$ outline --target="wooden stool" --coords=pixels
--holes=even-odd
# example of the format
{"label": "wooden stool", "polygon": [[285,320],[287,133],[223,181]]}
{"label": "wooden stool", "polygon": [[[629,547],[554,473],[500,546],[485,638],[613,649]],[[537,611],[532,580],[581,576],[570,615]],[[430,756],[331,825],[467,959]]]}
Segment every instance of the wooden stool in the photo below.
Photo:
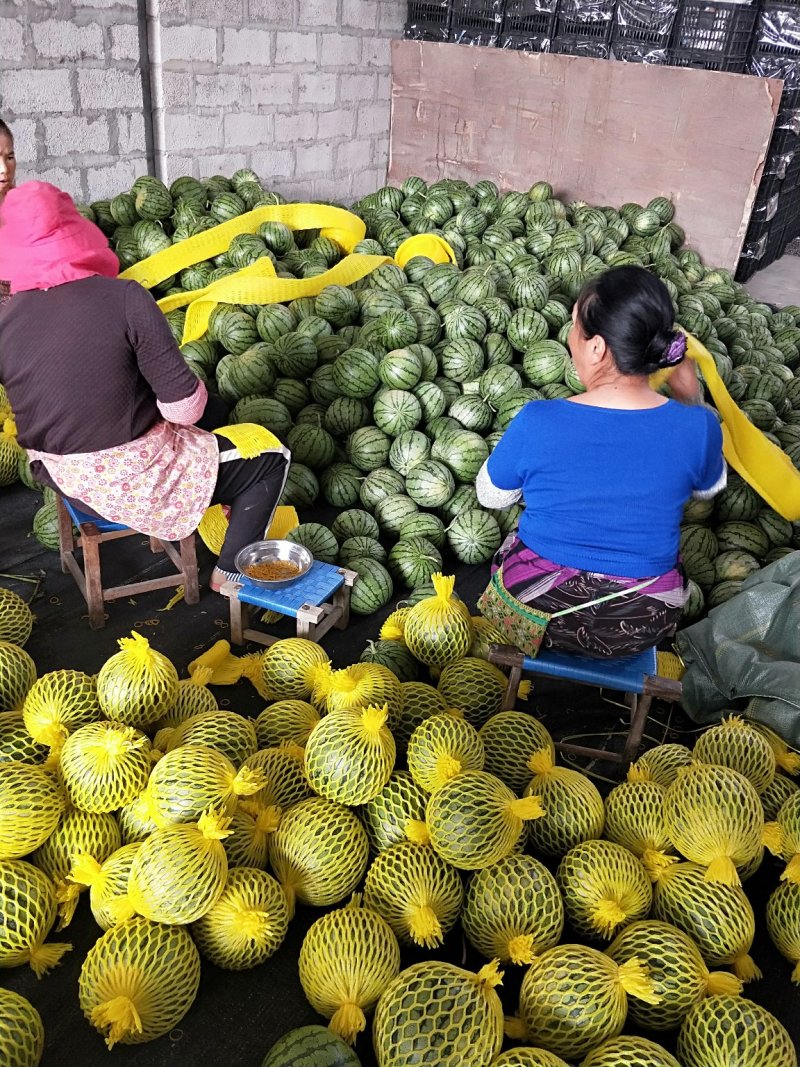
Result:
{"label": "wooden stool", "polygon": [[653,697],[672,702],[681,700],[682,686],[680,681],[658,675],[657,651],[654,647],[636,655],[603,659],[591,658],[553,650],[543,650],[533,659],[512,646],[492,644],[490,648],[489,661],[501,667],[510,668],[509,680],[502,708],[506,710],[514,707],[523,671],[623,692],[631,716],[623,753],[566,743],[556,743],[557,750],[571,754],[618,763],[621,778],[638,754]]}
{"label": "wooden stool", "polygon": [[[87,604],[90,628],[97,629],[105,625],[104,602],[165,588],[171,588],[183,584],[185,602],[191,605],[199,603],[199,586],[194,534],[181,540],[177,549],[170,543],[150,536],[150,548],[153,553],[165,553],[174,566],[177,573],[157,578],[110,587],[103,587],[100,556],[100,544],[132,536],[142,536],[139,532],[123,525],[89,515],[58,495],[57,502],[61,567],[63,572],[72,574]],[[83,570],[75,555],[76,547],[83,551]],[[78,527],[79,541],[77,547],[72,524]]]}
{"label": "wooden stool", "polygon": [[345,629],[349,623],[350,611],[350,591],[358,575],[352,571],[315,560],[309,572],[301,578],[287,585],[271,588],[257,585],[244,576],[223,584],[219,592],[230,601],[230,639],[233,644],[242,645],[246,639],[268,647],[278,639],[262,631],[250,627],[251,606],[296,618],[296,636],[318,642],[332,628]]}

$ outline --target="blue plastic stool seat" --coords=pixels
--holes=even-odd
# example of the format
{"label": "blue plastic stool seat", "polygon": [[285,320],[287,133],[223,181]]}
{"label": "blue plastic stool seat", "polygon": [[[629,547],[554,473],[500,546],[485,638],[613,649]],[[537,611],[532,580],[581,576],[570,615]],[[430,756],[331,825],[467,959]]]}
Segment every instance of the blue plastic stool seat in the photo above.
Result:
{"label": "blue plastic stool seat", "polygon": [[306,604],[318,606],[325,602],[343,586],[345,580],[341,569],[316,559],[307,574],[288,585],[271,588],[266,588],[255,583],[245,575],[236,578],[236,584],[240,586],[238,593],[239,600],[252,605],[296,618],[299,610]]}
{"label": "blue plastic stool seat", "polygon": [[77,527],[89,523],[93,523],[99,532],[103,533],[128,530],[129,528],[123,524],[115,523],[109,520],[91,515],[81,510],[66,498],[62,498],[67,511]]}
{"label": "blue plastic stool seat", "polygon": [[607,659],[598,659],[552,650],[542,650],[536,658],[524,657],[523,671],[574,681],[578,683],[613,689],[628,693],[643,694],[645,677],[657,675],[657,651],[654,647],[637,654]]}

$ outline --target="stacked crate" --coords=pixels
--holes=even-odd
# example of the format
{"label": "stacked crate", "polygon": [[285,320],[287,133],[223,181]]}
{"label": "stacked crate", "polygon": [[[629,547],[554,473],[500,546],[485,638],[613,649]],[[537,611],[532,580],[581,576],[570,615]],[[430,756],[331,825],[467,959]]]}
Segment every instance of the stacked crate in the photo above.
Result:
{"label": "stacked crate", "polygon": [[679,8],[679,0],[617,0],[611,43],[614,59],[626,62],[665,64],[669,61],[668,51],[674,24]]}

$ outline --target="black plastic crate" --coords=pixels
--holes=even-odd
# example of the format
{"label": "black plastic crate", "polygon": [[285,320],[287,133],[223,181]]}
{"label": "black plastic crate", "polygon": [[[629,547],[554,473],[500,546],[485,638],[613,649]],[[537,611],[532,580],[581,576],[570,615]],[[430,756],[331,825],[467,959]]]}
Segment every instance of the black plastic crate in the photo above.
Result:
{"label": "black plastic crate", "polygon": [[613,56],[617,61],[661,65],[669,64],[669,54],[667,49],[651,42],[643,43],[612,39],[612,46]]}
{"label": "black plastic crate", "polygon": [[557,35],[552,42],[551,49],[554,53],[575,56],[581,56],[585,58],[610,59],[610,45],[608,40],[580,35]]}
{"label": "black plastic crate", "polygon": [[671,47],[679,53],[700,52],[717,61],[745,59],[749,53],[758,13],[758,3],[745,4],[728,2],[710,3],[701,0],[684,0],[674,22]]}
{"label": "black plastic crate", "polygon": [[671,47],[668,51],[668,65],[690,68],[735,73],[745,73],[747,65],[747,56],[727,56],[699,50],[682,50]]}
{"label": "black plastic crate", "polygon": [[776,0],[762,0],[761,8],[754,39],[754,47],[760,52],[792,56],[800,56],[800,5],[794,5]]}
{"label": "black plastic crate", "polygon": [[502,31],[503,41],[510,37],[516,40],[552,38],[554,32],[556,17],[557,0],[506,0]]}
{"label": "black plastic crate", "polygon": [[645,46],[650,45],[657,49],[665,49],[669,43],[678,7],[678,0],[618,0],[615,11],[612,33],[612,41],[617,52],[617,46],[627,43]]}
{"label": "black plastic crate", "polygon": [[747,65],[747,72],[756,76],[781,79],[784,83],[783,92],[780,105],[782,110],[789,107],[800,108],[800,55],[792,56],[768,52],[764,52],[759,49],[755,49],[750,56]]}
{"label": "black plastic crate", "polygon": [[447,41],[449,37],[452,0],[409,0],[407,7],[407,17],[404,36],[408,39]]}
{"label": "black plastic crate", "polygon": [[504,0],[452,0],[452,8],[449,41],[457,43],[495,46],[498,42],[502,28],[504,9]]}
{"label": "black plastic crate", "polygon": [[498,46],[503,48],[534,53],[551,51],[552,45],[552,37],[550,33],[541,35],[522,33],[508,33],[504,30],[498,42]]}
{"label": "black plastic crate", "polygon": [[557,37],[565,39],[574,38],[587,38],[602,44],[610,42],[613,25],[613,18],[616,0],[559,0],[555,32]]}

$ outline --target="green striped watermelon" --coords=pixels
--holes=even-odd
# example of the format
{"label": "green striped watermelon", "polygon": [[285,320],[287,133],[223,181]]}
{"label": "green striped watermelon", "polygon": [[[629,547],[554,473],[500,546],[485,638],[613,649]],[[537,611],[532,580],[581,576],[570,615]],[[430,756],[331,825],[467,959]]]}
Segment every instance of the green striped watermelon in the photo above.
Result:
{"label": "green striped watermelon", "polygon": [[388,668],[402,682],[410,682],[417,679],[419,672],[419,663],[408,649],[403,642],[392,640],[370,640],[359,658],[360,662],[376,663]]}
{"label": "green striped watermelon", "polygon": [[473,482],[484,462],[488,459],[489,448],[480,434],[464,430],[443,435],[434,442],[431,452],[432,458],[445,463],[453,473],[459,482]]}
{"label": "green striped watermelon", "polygon": [[494,414],[493,410],[487,402],[478,394],[468,393],[455,399],[448,409],[449,416],[457,420],[465,429],[482,433],[488,431],[492,425]]}
{"label": "green striped watermelon", "polygon": [[452,496],[455,490],[455,482],[451,471],[441,462],[431,459],[423,461],[412,469],[406,479],[406,491],[413,501],[423,507],[434,508],[444,505]]}
{"label": "green striped watermelon", "polygon": [[293,461],[300,462],[315,471],[322,471],[333,463],[336,453],[336,446],[333,438],[324,428],[307,423],[294,425],[287,435],[285,443],[291,452]]}
{"label": "green striped watermelon", "polygon": [[377,503],[374,509],[374,516],[383,532],[393,536],[397,536],[403,521],[410,515],[415,514],[418,510],[417,504],[408,496],[402,493],[386,496]]}
{"label": "green striped watermelon", "polygon": [[317,365],[317,348],[313,339],[298,332],[290,332],[276,338],[272,346],[273,358],[280,374],[286,377],[302,379],[311,375]]}
{"label": "green striped watermelon", "polygon": [[360,535],[346,538],[342,543],[339,550],[339,563],[346,567],[352,559],[371,558],[384,563],[387,558],[386,550],[377,539]]}
{"label": "green striped watermelon", "polygon": [[230,420],[234,423],[255,423],[263,426],[283,440],[287,435],[292,426],[292,415],[286,406],[273,398],[256,396],[246,396],[237,402],[231,413]]}
{"label": "green striped watermelon", "polygon": [[443,415],[447,407],[447,400],[441,388],[432,381],[422,381],[411,390],[421,405],[423,419],[426,423],[437,417]]}
{"label": "green striped watermelon", "polygon": [[385,433],[376,426],[365,426],[356,430],[347,437],[346,450],[348,459],[353,465],[366,472],[373,471],[387,464],[392,440]]}
{"label": "green striped watermelon", "polygon": [[507,329],[507,339],[516,351],[525,352],[531,345],[546,338],[548,333],[548,325],[546,320],[539,312],[526,308],[519,308],[513,313]]}
{"label": "green striped watermelon", "polygon": [[463,338],[447,343],[443,348],[441,354],[441,367],[443,376],[453,382],[462,383],[477,378],[483,369],[484,363],[484,352],[479,343],[472,339]]}
{"label": "green striped watermelon", "polygon": [[375,425],[391,437],[396,437],[404,433],[415,429],[422,420],[423,413],[421,404],[415,395],[408,391],[400,389],[387,389],[379,394],[374,400],[372,416]]}
{"label": "green striped watermelon", "polygon": [[401,524],[399,530],[399,536],[401,540],[417,537],[421,537],[429,541],[438,549],[442,548],[446,539],[446,531],[443,523],[437,516],[429,512],[417,512],[406,517]]}
{"label": "green striped watermelon", "polygon": [[389,570],[395,580],[407,586],[414,588],[430,580],[434,573],[441,572],[443,564],[442,557],[436,545],[421,536],[409,536],[398,541],[390,551],[388,559]]}
{"label": "green striped watermelon", "polygon": [[381,500],[388,496],[403,494],[405,490],[405,482],[403,477],[397,472],[389,467],[380,467],[367,474],[362,483],[360,493],[360,503],[367,508],[374,509]]}
{"label": "green striped watermelon", "polygon": [[378,368],[380,361],[376,355],[362,348],[354,347],[339,356],[332,365],[334,382],[342,395],[360,399],[370,397],[378,387],[380,381]]}
{"label": "green striped watermelon", "polygon": [[531,385],[538,387],[562,381],[566,372],[569,361],[569,354],[565,347],[556,341],[541,340],[530,345],[526,350],[523,357],[523,368],[526,376]]}
{"label": "green striped watermelon", "polygon": [[315,402],[319,403],[326,407],[332,404],[337,400],[347,399],[350,403],[359,404],[363,402],[348,398],[342,398],[339,390],[335,384],[332,364],[323,364],[315,368],[308,381],[308,385],[311,395]]}
{"label": "green striped watermelon", "polygon": [[328,1028],[316,1025],[309,1025],[290,1031],[282,1036],[271,1048],[262,1062],[262,1067],[360,1067],[360,1062],[353,1049]]}
{"label": "green striped watermelon", "polygon": [[427,435],[414,429],[397,435],[391,446],[388,460],[390,466],[405,478],[412,468],[431,456],[431,445]]}
{"label": "green striped watermelon", "polygon": [[759,559],[763,558],[769,550],[770,544],[768,536],[760,526],[750,522],[740,521],[729,521],[716,526],[716,536],[720,552],[726,552],[732,550],[746,552]]}
{"label": "green striped watermelon", "polygon": [[290,466],[283,493],[280,500],[280,505],[287,505],[302,509],[310,507],[314,504],[319,494],[319,484],[313,472],[302,464],[293,462]]}
{"label": "green striped watermelon", "polygon": [[423,365],[421,356],[410,347],[391,350],[380,361],[378,371],[381,382],[389,388],[409,390],[418,384],[422,377]]}
{"label": "green striped watermelon", "polygon": [[332,522],[331,529],[334,535],[341,544],[350,537],[361,536],[378,539],[380,531],[377,523],[373,516],[362,509],[352,508],[341,512]]}
{"label": "green striped watermelon", "polygon": [[757,559],[747,552],[739,550],[729,550],[721,553],[714,559],[714,571],[716,583],[732,580],[742,581],[751,574],[760,569],[761,565]]}
{"label": "green striped watermelon", "polygon": [[320,481],[323,497],[328,504],[340,508],[347,508],[359,502],[361,483],[363,476],[359,470],[351,464],[343,462],[333,464],[321,473]]}
{"label": "green striped watermelon", "polygon": [[261,308],[256,319],[256,327],[260,338],[267,343],[274,342],[277,338],[294,330],[297,324],[297,316],[284,304],[268,304]]}
{"label": "green striped watermelon", "polygon": [[314,558],[330,564],[338,562],[339,546],[335,536],[328,528],[318,523],[310,522],[300,524],[286,534],[286,539],[293,543],[301,545],[309,549]]}
{"label": "green striped watermelon", "polygon": [[324,422],[325,429],[335,437],[345,438],[356,430],[369,424],[370,414],[369,407],[361,400],[349,397],[338,396],[330,402],[325,413]]}
{"label": "green striped watermelon", "polygon": [[463,563],[474,564],[488,561],[500,546],[503,537],[498,524],[492,515],[480,508],[472,508],[457,514],[447,529],[448,543],[454,555]]}
{"label": "green striped watermelon", "polygon": [[219,392],[223,399],[234,404],[245,396],[267,396],[276,382],[276,373],[270,357],[269,347],[262,342],[251,346],[238,356],[230,354],[223,357],[217,365],[215,373]]}

